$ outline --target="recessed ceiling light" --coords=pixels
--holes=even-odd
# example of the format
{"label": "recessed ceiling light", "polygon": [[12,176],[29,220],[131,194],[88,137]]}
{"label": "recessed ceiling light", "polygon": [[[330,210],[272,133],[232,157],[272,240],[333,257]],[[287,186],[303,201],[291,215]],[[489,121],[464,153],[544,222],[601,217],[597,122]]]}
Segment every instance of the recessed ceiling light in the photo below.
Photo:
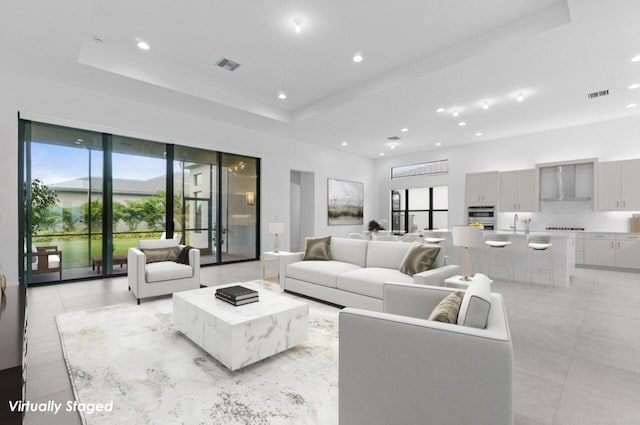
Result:
{"label": "recessed ceiling light", "polygon": [[381,152],[377,155],[381,156],[384,156],[384,152]]}
{"label": "recessed ceiling light", "polygon": [[457,124],[460,126],[466,126],[467,123],[463,121],[462,121]]}
{"label": "recessed ceiling light", "polygon": [[404,127],[406,128],[403,128],[399,131],[404,132],[408,132],[408,128]]}
{"label": "recessed ceiling light", "polygon": [[640,55],[637,55],[635,56],[631,59],[631,62],[640,62]]}
{"label": "recessed ceiling light", "polygon": [[477,132],[476,131],[475,136],[481,136],[484,134],[481,132]]}
{"label": "recessed ceiling light", "polygon": [[437,142],[436,144],[435,142],[435,146],[440,146],[443,144],[441,142]]}
{"label": "recessed ceiling light", "polygon": [[150,46],[146,41],[142,40],[138,40],[137,42],[137,46],[139,49],[144,50],[146,51],[150,49]]}
{"label": "recessed ceiling light", "polygon": [[627,104],[626,107],[627,108],[634,108],[638,106],[636,103],[629,103],[631,104]]}
{"label": "recessed ceiling light", "polygon": [[294,26],[294,30],[296,33],[300,33],[302,28],[301,26],[302,24],[302,19],[298,18],[297,18],[293,20]]}
{"label": "recessed ceiling light", "polygon": [[634,83],[628,86],[629,91],[630,90],[634,90],[640,88],[640,84],[638,83]]}
{"label": "recessed ceiling light", "polygon": [[526,95],[522,92],[521,92],[517,94],[517,100],[518,102],[522,102],[524,100],[525,96]]}
{"label": "recessed ceiling light", "polygon": [[340,144],[343,146],[347,146],[348,144],[348,142],[346,141],[344,141]]}
{"label": "recessed ceiling light", "polygon": [[280,100],[285,100],[287,97],[287,95],[283,92],[279,92],[277,96]]}
{"label": "recessed ceiling light", "polygon": [[441,107],[437,109],[436,112],[441,113],[445,111],[445,109]]}
{"label": "recessed ceiling light", "polygon": [[357,63],[361,63],[363,60],[363,56],[361,52],[356,52],[353,57],[353,62]]}
{"label": "recessed ceiling light", "polygon": [[458,117],[459,113],[459,112],[456,108],[452,113],[453,117]]}
{"label": "recessed ceiling light", "polygon": [[76,145],[80,145],[83,144],[84,140],[80,138],[79,138],[74,142]]}
{"label": "recessed ceiling light", "polygon": [[483,102],[482,106],[484,110],[485,110],[489,109],[490,105],[488,101],[484,101],[486,102]]}

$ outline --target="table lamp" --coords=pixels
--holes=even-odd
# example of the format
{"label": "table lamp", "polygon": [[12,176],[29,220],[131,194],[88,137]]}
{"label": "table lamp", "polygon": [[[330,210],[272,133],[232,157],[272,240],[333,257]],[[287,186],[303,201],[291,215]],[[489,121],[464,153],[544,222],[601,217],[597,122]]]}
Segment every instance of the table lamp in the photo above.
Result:
{"label": "table lamp", "polygon": [[269,233],[274,234],[275,240],[274,249],[273,253],[278,253],[279,251],[279,234],[283,234],[285,229],[285,224],[282,222],[273,222],[269,223]]}
{"label": "table lamp", "polygon": [[484,247],[484,241],[479,228],[473,226],[455,225],[452,234],[453,246],[460,246],[464,248],[463,271],[463,281],[470,281],[469,272],[471,260],[470,255],[469,248],[476,247]]}

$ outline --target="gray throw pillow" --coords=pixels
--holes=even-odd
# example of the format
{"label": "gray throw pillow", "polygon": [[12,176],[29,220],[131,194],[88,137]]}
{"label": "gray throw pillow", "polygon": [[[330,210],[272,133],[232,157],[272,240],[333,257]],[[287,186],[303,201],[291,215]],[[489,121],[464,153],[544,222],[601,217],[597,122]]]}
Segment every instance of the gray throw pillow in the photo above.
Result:
{"label": "gray throw pillow", "polygon": [[450,294],[441,301],[434,309],[429,316],[429,320],[455,324],[457,320],[459,310],[463,297],[462,291],[457,291]]}
{"label": "gray throw pillow", "polygon": [[313,260],[328,261],[331,259],[330,244],[331,240],[331,236],[324,237],[310,238],[305,238],[305,250],[304,254],[303,261]]}
{"label": "gray throw pillow", "polygon": [[176,261],[181,250],[181,248],[177,246],[176,247],[140,249],[145,255],[147,264],[150,263],[166,261]]}
{"label": "gray throw pillow", "polygon": [[399,271],[410,276],[413,276],[418,273],[431,269],[432,266],[440,250],[440,247],[436,247],[423,244],[419,242],[414,242],[405,255],[400,266]]}

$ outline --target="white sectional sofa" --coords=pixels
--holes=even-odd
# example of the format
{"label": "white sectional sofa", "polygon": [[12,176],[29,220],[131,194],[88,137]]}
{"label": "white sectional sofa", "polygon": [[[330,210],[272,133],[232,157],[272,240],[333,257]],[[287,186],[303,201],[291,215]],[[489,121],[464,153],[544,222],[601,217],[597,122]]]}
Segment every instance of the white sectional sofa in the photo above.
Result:
{"label": "white sectional sofa", "polygon": [[458,289],[420,285],[387,283],[384,287],[384,313],[348,308],[341,311],[339,321],[339,423],[377,425],[402,424],[423,424],[456,425],[469,424],[514,425],[513,385],[513,349],[503,297],[495,293],[490,294],[491,305],[486,328],[482,329],[427,320],[429,314],[441,300]]}
{"label": "white sectional sofa", "polygon": [[442,286],[445,279],[460,273],[458,265],[445,265],[446,259],[441,250],[434,263],[433,269],[410,276],[399,271],[401,263],[411,244],[400,242],[370,241],[332,237],[330,246],[331,254],[331,261],[303,261],[303,252],[296,256],[287,256],[287,264],[282,264],[281,285],[284,290],[308,296],[339,305],[377,311],[383,311],[383,284],[387,281],[421,284],[435,286]]}

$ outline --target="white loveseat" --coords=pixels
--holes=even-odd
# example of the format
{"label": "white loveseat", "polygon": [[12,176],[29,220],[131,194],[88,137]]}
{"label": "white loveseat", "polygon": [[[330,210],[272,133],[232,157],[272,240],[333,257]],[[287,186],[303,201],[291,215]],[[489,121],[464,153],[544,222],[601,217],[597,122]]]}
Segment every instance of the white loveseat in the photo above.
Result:
{"label": "white loveseat", "polygon": [[174,261],[162,261],[146,264],[146,257],[142,249],[156,249],[176,247],[183,248],[183,245],[179,245],[177,240],[171,239],[167,240],[140,240],[138,248],[128,248],[128,276],[129,288],[137,298],[137,303],[141,304],[139,299],[169,294],[176,292],[200,288],[200,250],[193,248],[189,252],[189,265],[181,264]]}
{"label": "white loveseat", "polygon": [[303,254],[288,256],[281,272],[281,285],[284,290],[308,296],[342,306],[353,307],[376,311],[383,311],[383,284],[387,281],[443,286],[444,280],[459,273],[459,265],[445,265],[446,259],[441,250],[431,270],[419,273],[412,277],[399,271],[401,263],[411,244],[402,242],[370,241],[332,237],[330,245],[331,261],[302,261]]}
{"label": "white loveseat", "polygon": [[476,328],[427,320],[430,313],[442,299],[458,289],[408,284],[386,283],[384,287],[384,312],[374,312],[349,308],[342,310],[339,319],[339,424],[387,425],[392,424],[485,425],[513,425],[513,350],[503,297],[495,293],[490,294],[491,305],[485,330]]}

